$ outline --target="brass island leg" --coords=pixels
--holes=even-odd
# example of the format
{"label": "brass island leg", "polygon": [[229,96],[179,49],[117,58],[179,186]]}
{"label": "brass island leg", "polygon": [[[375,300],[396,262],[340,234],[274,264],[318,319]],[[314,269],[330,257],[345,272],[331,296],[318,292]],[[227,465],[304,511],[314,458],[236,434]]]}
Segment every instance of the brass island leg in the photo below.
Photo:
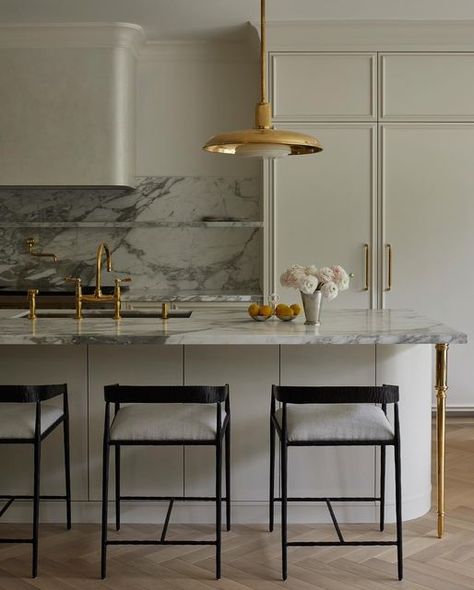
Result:
{"label": "brass island leg", "polygon": [[438,538],[442,538],[444,534],[445,522],[445,458],[446,436],[446,396],[448,387],[447,384],[447,356],[449,345],[445,343],[440,343],[436,345],[436,367],[435,386],[437,394],[436,433],[437,455],[437,528]]}

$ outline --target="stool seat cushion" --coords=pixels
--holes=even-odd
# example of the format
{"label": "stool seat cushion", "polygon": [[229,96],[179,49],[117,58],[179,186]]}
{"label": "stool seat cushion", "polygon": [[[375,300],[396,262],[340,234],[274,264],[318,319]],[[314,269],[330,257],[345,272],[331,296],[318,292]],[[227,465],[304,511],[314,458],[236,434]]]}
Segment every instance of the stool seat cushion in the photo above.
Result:
{"label": "stool seat cushion", "polygon": [[[159,441],[168,440],[215,440],[217,433],[217,410],[215,404],[175,403],[158,404],[145,403],[129,405],[121,407],[113,421],[110,432],[110,440],[140,441],[155,440]],[[226,413],[222,412],[222,421]]]}
{"label": "stool seat cushion", "polygon": [[[0,403],[0,440],[5,439],[33,439],[35,435],[36,407],[36,403]],[[41,435],[63,415],[63,409],[43,403],[41,406]]]}
{"label": "stool seat cushion", "polygon": [[[289,442],[331,441],[392,440],[394,436],[394,430],[381,408],[374,405],[365,404],[287,404],[287,424],[288,438]],[[282,408],[276,411],[277,420],[281,426],[282,414]]]}

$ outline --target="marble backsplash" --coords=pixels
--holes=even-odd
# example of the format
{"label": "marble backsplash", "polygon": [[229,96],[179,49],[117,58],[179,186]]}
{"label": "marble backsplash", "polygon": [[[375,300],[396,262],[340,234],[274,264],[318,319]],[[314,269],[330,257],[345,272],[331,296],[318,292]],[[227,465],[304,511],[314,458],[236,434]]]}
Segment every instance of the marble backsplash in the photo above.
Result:
{"label": "marble backsplash", "polygon": [[[115,274],[132,276],[131,289],[139,295],[149,292],[172,295],[179,293],[210,293],[257,294],[261,292],[260,284],[262,263],[260,193],[258,180],[254,178],[180,177],[139,177],[136,190],[125,194],[115,190],[46,188],[27,190],[3,189],[0,193],[0,288],[25,289],[33,286],[45,290],[63,288],[65,275],[80,276],[85,284],[93,284],[95,275],[95,252],[99,242],[105,240],[111,247]],[[50,259],[33,257],[26,252],[25,242],[28,237],[36,238],[38,251],[52,252],[60,258],[57,264]],[[235,222],[215,223],[203,222],[203,217],[233,218]],[[112,276],[104,273],[104,284],[112,284]]]}

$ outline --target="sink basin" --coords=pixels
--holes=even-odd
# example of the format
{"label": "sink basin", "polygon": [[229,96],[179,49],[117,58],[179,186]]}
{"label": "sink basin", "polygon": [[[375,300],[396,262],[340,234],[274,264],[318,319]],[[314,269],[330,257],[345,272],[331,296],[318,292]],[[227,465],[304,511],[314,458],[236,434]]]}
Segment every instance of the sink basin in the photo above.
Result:
{"label": "sink basin", "polygon": [[[160,310],[122,310],[121,314],[123,319],[162,319],[162,315]],[[36,310],[37,318],[62,319],[74,319],[74,310],[45,310]],[[106,318],[113,319],[113,309],[84,309],[83,314],[84,318]],[[192,310],[169,310],[168,315],[168,319],[179,318],[189,318],[192,314]],[[30,311],[26,310],[16,315],[13,318],[27,318]]]}

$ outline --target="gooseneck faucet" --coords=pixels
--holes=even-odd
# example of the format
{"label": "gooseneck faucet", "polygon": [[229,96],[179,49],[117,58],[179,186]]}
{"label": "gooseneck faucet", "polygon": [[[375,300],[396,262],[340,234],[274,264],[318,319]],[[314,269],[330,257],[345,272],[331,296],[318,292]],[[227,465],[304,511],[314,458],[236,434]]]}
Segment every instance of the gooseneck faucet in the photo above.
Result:
{"label": "gooseneck faucet", "polygon": [[107,244],[102,241],[99,245],[97,249],[96,260],[96,279],[95,296],[98,300],[103,297],[101,289],[103,255],[105,251],[106,259],[106,266],[107,272],[112,272],[112,260],[110,250]]}
{"label": "gooseneck faucet", "polygon": [[107,272],[112,271],[112,258],[109,246],[104,242],[100,242],[96,255],[96,281],[94,293],[89,295],[82,293],[82,288],[81,279],[76,277],[66,277],[65,280],[74,283],[76,287],[76,319],[82,319],[82,306],[83,302],[94,303],[112,302],[114,306],[114,319],[117,320],[121,319],[121,283],[131,281],[130,277],[122,279],[116,278],[114,280],[115,287],[113,295],[104,295],[102,292],[102,269],[104,252],[106,257],[106,268]]}

